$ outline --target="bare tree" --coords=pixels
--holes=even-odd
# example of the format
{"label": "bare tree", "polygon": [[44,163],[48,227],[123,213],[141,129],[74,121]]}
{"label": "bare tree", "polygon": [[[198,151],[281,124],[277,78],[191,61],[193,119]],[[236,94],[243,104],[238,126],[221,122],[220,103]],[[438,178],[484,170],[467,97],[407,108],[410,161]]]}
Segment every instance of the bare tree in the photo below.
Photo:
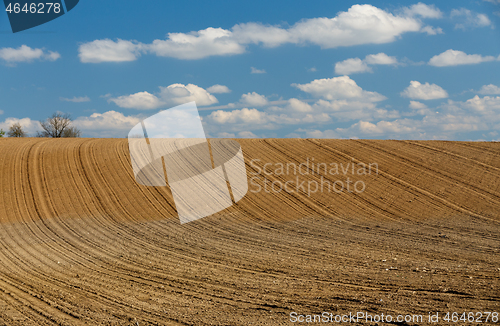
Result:
{"label": "bare tree", "polygon": [[10,127],[8,132],[7,133],[8,137],[26,137],[27,135],[27,134],[23,129],[19,122],[17,123],[16,123],[11,126]]}
{"label": "bare tree", "polygon": [[77,128],[73,126],[70,126],[63,131],[62,136],[62,137],[69,138],[76,137],[80,137],[81,135],[81,131]]}
{"label": "bare tree", "polygon": [[38,132],[37,136],[40,137],[61,138],[62,137],[80,137],[81,133],[77,128],[71,125],[71,118],[69,114],[55,113],[44,121],[40,121],[40,124],[43,130],[42,132]]}

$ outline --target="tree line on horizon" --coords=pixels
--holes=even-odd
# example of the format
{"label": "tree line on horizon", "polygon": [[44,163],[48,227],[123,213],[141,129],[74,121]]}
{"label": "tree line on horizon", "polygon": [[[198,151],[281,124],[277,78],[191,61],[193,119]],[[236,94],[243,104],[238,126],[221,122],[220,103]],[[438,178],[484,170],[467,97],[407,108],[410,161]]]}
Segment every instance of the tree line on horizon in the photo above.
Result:
{"label": "tree line on horizon", "polygon": [[[72,120],[70,115],[57,112],[52,115],[45,120],[39,121],[42,131],[38,131],[35,136],[37,137],[50,138],[68,138],[81,137],[81,131],[76,127],[71,125]],[[6,135],[9,137],[28,137],[28,134],[23,128],[19,122],[18,122],[11,125],[6,133],[3,129],[0,129],[0,137],[4,137]]]}

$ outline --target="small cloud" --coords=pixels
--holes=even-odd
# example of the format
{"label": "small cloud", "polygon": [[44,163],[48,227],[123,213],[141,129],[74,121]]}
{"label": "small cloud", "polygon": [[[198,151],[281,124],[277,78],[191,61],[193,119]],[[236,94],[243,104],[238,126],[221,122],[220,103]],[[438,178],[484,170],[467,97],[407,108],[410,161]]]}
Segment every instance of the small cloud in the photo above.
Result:
{"label": "small cloud", "polygon": [[14,124],[19,123],[28,134],[34,134],[41,129],[38,121],[27,118],[18,119],[18,118],[9,117],[3,121],[0,121],[0,129],[2,129],[6,131]]}
{"label": "small cloud", "polygon": [[335,73],[339,75],[349,75],[354,73],[358,73],[373,72],[373,71],[364,61],[359,58],[352,58],[339,62],[335,63]]}
{"label": "small cloud", "polygon": [[365,62],[372,65],[394,65],[398,64],[396,57],[392,56],[388,56],[387,54],[383,53],[379,53],[377,54],[371,54],[366,56],[365,58]]}
{"label": "small cloud", "polygon": [[487,15],[478,13],[475,13],[470,10],[463,8],[458,9],[453,9],[451,13],[451,17],[456,19],[460,21],[455,25],[455,29],[460,29],[465,30],[475,28],[491,26],[493,29],[493,25]]}
{"label": "small cloud", "polygon": [[251,67],[251,74],[264,74],[267,72],[263,69],[258,69],[254,67]]}
{"label": "small cloud", "polygon": [[484,56],[477,54],[467,54],[462,51],[458,51],[450,49],[440,54],[435,56],[430,59],[428,64],[434,66],[440,67],[449,66],[463,65],[472,64],[476,64],[495,60],[495,57],[491,56]]}
{"label": "small cloud", "polygon": [[221,132],[217,134],[218,138],[236,138],[235,134],[233,133],[223,132]]}
{"label": "small cloud", "polygon": [[253,106],[262,106],[267,105],[268,101],[266,97],[255,92],[244,94],[241,97],[240,102],[246,105]]}
{"label": "small cloud", "polygon": [[232,32],[226,29],[209,27],[203,30],[195,31],[188,33],[168,33],[168,38],[164,40],[155,39],[153,43],[145,46],[150,52],[162,57],[171,57],[184,60],[193,60],[200,59],[211,56],[226,56],[245,53],[245,46],[239,43],[234,37]]}
{"label": "small cloud", "polygon": [[218,124],[226,124],[230,123],[237,124],[244,124],[263,125],[269,122],[269,116],[264,112],[259,111],[254,108],[252,109],[244,108],[240,110],[226,111],[222,110],[214,111],[209,115],[207,116],[207,120]]}
{"label": "small cloud", "polygon": [[77,97],[69,98],[59,97],[60,101],[72,102],[76,103],[89,102],[90,100],[91,99],[87,96],[83,96],[85,97]]}
{"label": "small cloud", "polygon": [[410,103],[409,108],[417,110],[424,109],[428,108],[427,107],[425,104],[417,101],[410,101]]}
{"label": "small cloud", "polygon": [[156,109],[165,104],[159,99],[159,98],[152,94],[148,92],[144,91],[145,92],[140,92],[133,94],[124,96],[120,96],[116,98],[109,98],[107,102],[113,102],[117,105],[122,108],[141,109],[145,110],[152,109]]}
{"label": "small cloud", "polygon": [[212,86],[206,89],[210,93],[218,94],[219,93],[229,93],[232,91],[226,86],[217,84]]}
{"label": "small cloud", "polygon": [[[322,131],[314,129],[312,130],[304,129],[300,128],[296,130],[297,132],[304,133],[307,138],[326,139],[336,139],[341,138],[337,132],[333,130],[326,130]],[[301,138],[298,133],[293,133],[288,135],[288,136],[296,138]]]}
{"label": "small cloud", "polygon": [[409,114],[412,115],[416,115],[414,114],[423,115],[427,115],[432,114],[432,111],[423,103],[416,101],[410,101],[410,103],[409,108],[413,110],[413,114]]}
{"label": "small cloud", "polygon": [[104,113],[93,113],[92,115],[79,117],[73,121],[74,125],[81,130],[85,135],[93,137],[122,137],[128,133],[132,127],[133,127],[142,120],[137,116],[127,116],[122,113],[111,110]]}
{"label": "small cloud", "polygon": [[25,62],[29,63],[35,60],[55,61],[61,57],[59,53],[51,51],[46,52],[42,49],[38,48],[33,48],[23,45],[18,48],[0,48],[0,59],[4,60],[7,64],[13,66],[17,63]]}
{"label": "small cloud", "polygon": [[155,95],[145,91],[133,94],[121,96],[115,98],[106,96],[108,98],[108,102],[112,102],[120,107],[125,108],[145,110],[155,109],[170,105],[178,105],[194,101],[196,102],[197,106],[208,106],[219,102],[215,97],[204,89],[196,85],[192,84],[182,85],[184,84],[172,84],[171,86],[165,87],[160,86],[160,92]]}
{"label": "small cloud", "polygon": [[435,84],[429,84],[427,81],[424,85],[417,81],[411,81],[409,86],[402,92],[401,91],[401,96],[413,99],[428,100],[447,98],[448,94],[444,89],[439,86]]}
{"label": "small cloud", "polygon": [[250,131],[241,131],[243,132],[239,132],[238,135],[239,138],[260,138],[252,132]]}
{"label": "small cloud", "polygon": [[205,106],[214,104],[218,102],[217,98],[201,87],[193,84],[189,84],[185,85],[179,83],[173,84],[167,87],[160,87],[160,93],[159,95],[163,102],[169,105],[178,105],[190,102],[195,101],[197,106]]}
{"label": "small cloud", "polygon": [[307,71],[310,72],[315,72],[318,70],[314,67],[309,68]]}
{"label": "small cloud", "polygon": [[318,98],[322,98],[329,101],[348,99],[356,100],[366,102],[378,102],[387,99],[386,97],[376,92],[365,91],[360,87],[348,76],[342,76],[328,79],[317,79],[307,84],[291,84],[292,87],[295,87]]}
{"label": "small cloud", "polygon": [[427,25],[421,29],[421,31],[427,33],[429,35],[431,35],[444,34],[443,29],[439,27],[435,28],[431,26]]}
{"label": "small cloud", "polygon": [[490,85],[485,85],[477,92],[480,94],[487,95],[491,94],[495,95],[499,95],[500,93],[500,87],[497,86],[492,84],[488,84]]}
{"label": "small cloud", "polygon": [[135,61],[140,56],[141,52],[144,48],[143,44],[133,41],[129,41],[118,39],[116,42],[109,39],[105,39],[103,40],[97,40],[87,43],[81,44],[78,49],[80,61],[84,63],[120,62],[124,62]]}
{"label": "small cloud", "polygon": [[441,18],[443,14],[440,10],[433,5],[427,5],[423,3],[419,2],[420,3],[415,4],[408,8],[404,8],[404,13],[408,16],[412,17],[415,16],[419,16],[423,18],[435,18],[433,19]]}
{"label": "small cloud", "polygon": [[339,75],[348,75],[356,73],[365,73],[367,72],[372,73],[373,71],[369,65],[398,65],[398,60],[393,56],[389,56],[384,53],[379,53],[377,54],[371,54],[366,56],[364,60],[362,60],[359,58],[352,58],[339,62],[335,63],[335,73]]}

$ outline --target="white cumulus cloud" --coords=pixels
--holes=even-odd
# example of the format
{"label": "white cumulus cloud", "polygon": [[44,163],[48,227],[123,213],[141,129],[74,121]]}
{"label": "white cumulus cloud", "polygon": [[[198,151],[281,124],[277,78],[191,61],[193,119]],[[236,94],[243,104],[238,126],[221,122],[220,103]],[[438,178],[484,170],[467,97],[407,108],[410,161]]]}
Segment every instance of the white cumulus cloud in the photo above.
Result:
{"label": "white cumulus cloud", "polygon": [[360,121],[354,124],[347,129],[337,129],[337,132],[341,133],[346,133],[350,136],[373,135],[399,135],[412,133],[416,131],[416,125],[412,124],[410,120],[406,120],[385,121],[381,121],[374,123],[367,121]]}
{"label": "white cumulus cloud", "polygon": [[365,91],[355,83],[356,82],[347,76],[342,76],[340,77],[322,79],[318,79],[306,84],[292,84],[292,86],[296,87],[303,91],[311,94],[316,97],[328,100],[349,99],[356,99],[364,101],[373,102],[381,101],[386,99],[386,97],[376,92]]}
{"label": "white cumulus cloud", "polygon": [[325,49],[366,44],[380,44],[393,42],[407,32],[418,32],[437,33],[438,29],[423,29],[422,19],[439,17],[442,13],[433,6],[418,3],[395,14],[368,4],[351,6],[347,11],[340,12],[334,17],[330,18],[326,17],[303,19],[289,27],[278,25],[274,26],[255,22],[251,22],[234,25],[231,29],[212,27],[186,33],[168,33],[166,39],[157,39],[149,44],[123,40],[114,41],[107,39],[97,40],[79,45],[79,51],[80,61],[88,63],[134,61],[143,53],[151,53],[158,56],[189,60],[194,60],[212,56],[226,56],[244,53],[248,45],[252,44],[261,45],[265,47],[275,47],[286,44],[309,45],[315,45]]}
{"label": "white cumulus cloud", "polygon": [[394,65],[398,64],[396,57],[392,56],[388,56],[387,54],[383,53],[379,53],[377,54],[371,54],[366,56],[365,58],[365,62],[372,65]]}
{"label": "white cumulus cloud", "polygon": [[477,54],[466,54],[465,52],[450,49],[442,53],[431,58],[428,64],[434,66],[440,67],[449,66],[463,65],[472,64],[476,64],[495,60],[495,57],[491,56],[484,56]]}
{"label": "white cumulus cloud", "polygon": [[478,92],[479,94],[483,94],[487,95],[492,94],[496,95],[500,94],[500,87],[492,84],[488,84],[490,85],[483,85],[479,91]]}
{"label": "white cumulus cloud", "polygon": [[334,48],[344,46],[350,46],[364,44],[380,44],[393,42],[401,35],[407,32],[418,32],[421,27],[421,22],[417,19],[403,15],[399,16],[383,10],[371,5],[354,5],[345,12],[340,12],[335,18],[317,18],[307,19],[297,23],[288,30],[291,35],[290,39],[292,43],[308,43],[318,45],[323,48]]}
{"label": "white cumulus cloud", "polygon": [[166,87],[159,86],[160,90],[156,95],[145,91],[129,95],[120,96],[115,98],[110,97],[107,102],[113,102],[120,107],[125,108],[148,110],[168,106],[178,105],[194,101],[196,102],[197,106],[204,106],[218,103],[216,97],[211,94],[206,90],[196,85],[192,84],[182,85],[184,84],[173,84]]}
{"label": "white cumulus cloud", "polygon": [[352,58],[339,62],[335,63],[335,73],[341,75],[348,75],[356,73],[360,73],[373,72],[373,69],[368,65],[398,65],[398,60],[393,56],[389,56],[384,53],[380,53],[376,54],[371,54],[366,56],[364,60],[362,60],[359,58]]}
{"label": "white cumulus cloud", "polygon": [[242,131],[238,133],[238,137],[241,138],[260,138],[252,132],[250,131]]}
{"label": "white cumulus cloud", "polygon": [[211,94],[206,90],[196,85],[192,84],[182,85],[184,84],[173,84],[167,87],[160,87],[160,96],[163,101],[168,105],[178,105],[190,102],[195,101],[197,106],[205,106],[213,104],[218,103],[217,98]]}
{"label": "white cumulus cloud", "polygon": [[73,121],[73,124],[82,131],[85,136],[98,137],[126,137],[131,128],[141,121],[141,118],[134,116],[126,116],[122,113],[118,112],[112,110],[104,113],[94,113],[88,117],[85,116],[79,117]]}
{"label": "white cumulus cloud", "polygon": [[229,93],[232,91],[227,87],[228,86],[216,84],[206,89],[210,93],[216,94]]}
{"label": "white cumulus cloud", "polygon": [[226,111],[220,110],[212,112],[207,118],[210,120],[220,124],[231,123],[259,124],[264,124],[269,122],[268,118],[266,113],[258,110],[254,108],[252,109],[244,108],[240,110]]}
{"label": "white cumulus cloud", "polygon": [[418,3],[413,5],[408,8],[404,9],[405,14],[409,16],[420,16],[424,18],[441,18],[443,15],[441,11],[433,5],[427,5],[421,2]]}
{"label": "white cumulus cloud", "polygon": [[16,63],[27,62],[31,62],[35,60],[55,61],[60,58],[60,54],[56,52],[48,51],[47,52],[43,49],[37,48],[32,48],[26,45],[23,45],[18,48],[9,48],[11,47],[4,48],[0,48],[0,59],[4,61],[9,65],[15,65]]}
{"label": "white cumulus cloud", "polygon": [[117,105],[122,108],[138,109],[145,110],[152,109],[156,109],[165,104],[159,98],[152,94],[148,92],[144,91],[129,95],[120,96],[116,98],[111,98],[107,101],[113,102]]}
{"label": "white cumulus cloud", "polygon": [[437,28],[430,26],[425,26],[420,30],[423,32],[428,33],[426,34],[431,35],[444,34],[442,28],[438,27]]}
{"label": "white cumulus cloud", "polygon": [[341,75],[349,75],[355,73],[373,72],[373,70],[368,66],[366,62],[358,58],[352,58],[339,62],[335,63],[335,73]]}
{"label": "white cumulus cloud", "polygon": [[27,132],[28,136],[35,136],[38,131],[41,131],[40,123],[38,121],[32,120],[29,118],[23,118],[21,119],[10,117],[1,122],[0,123],[0,129],[5,130],[3,131],[8,131],[10,127],[14,124],[19,123],[22,127],[25,132]]}
{"label": "white cumulus cloud", "polygon": [[453,9],[451,13],[451,17],[459,21],[455,26],[455,29],[462,29],[464,30],[473,28],[493,26],[490,20],[487,15],[479,13],[475,13],[470,10],[463,8],[458,9]]}
{"label": "white cumulus cloud", "polygon": [[427,105],[426,105],[423,103],[416,101],[410,101],[410,103],[409,107],[412,109],[416,110],[427,109]]}
{"label": "white cumulus cloud", "polygon": [[411,81],[409,86],[402,92],[401,91],[401,96],[406,97],[413,99],[426,100],[448,98],[448,94],[444,89],[439,86],[435,84],[429,84],[427,81],[424,85],[417,81]]}
{"label": "white cumulus cloud", "polygon": [[251,106],[262,106],[267,105],[268,101],[266,97],[255,92],[244,94],[241,97],[240,102],[246,105]]}
{"label": "white cumulus cloud", "polygon": [[141,51],[145,48],[143,44],[137,42],[118,39],[116,42],[109,39],[104,39],[102,40],[97,40],[87,43],[81,44],[78,49],[80,61],[84,63],[118,62],[125,62],[134,61],[141,55]]}
{"label": "white cumulus cloud", "polygon": [[[340,138],[340,136],[336,131],[328,129],[328,130],[321,131],[317,129],[303,129],[301,128],[295,131],[300,132],[306,133],[305,134],[307,138],[326,139],[331,139]],[[295,136],[297,135],[292,135]]]}
{"label": "white cumulus cloud", "polygon": [[195,32],[187,33],[168,33],[168,40],[154,40],[152,44],[148,46],[149,51],[159,56],[190,60],[199,59],[210,56],[219,55],[231,55],[245,53],[245,47],[237,42],[232,36],[232,32],[221,28],[210,28]]}

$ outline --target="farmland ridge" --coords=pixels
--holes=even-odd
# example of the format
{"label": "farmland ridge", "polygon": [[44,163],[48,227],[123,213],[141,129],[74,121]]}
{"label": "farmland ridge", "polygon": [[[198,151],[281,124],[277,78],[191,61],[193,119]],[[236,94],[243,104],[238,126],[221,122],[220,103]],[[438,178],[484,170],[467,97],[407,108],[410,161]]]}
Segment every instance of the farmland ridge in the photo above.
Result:
{"label": "farmland ridge", "polygon": [[[179,223],[171,191],[168,187],[145,187],[136,183],[130,163],[127,139],[83,139],[0,138],[0,325],[290,325],[290,312],[306,314],[365,312],[392,314],[421,314],[427,318],[428,312],[500,311],[500,143],[426,141],[284,139],[238,139],[244,155],[249,183],[248,194],[232,206],[214,215],[183,225]],[[357,187],[334,192],[330,185],[348,185],[348,177]],[[374,167],[370,172],[358,172],[360,166]],[[288,181],[289,191],[282,189]],[[289,168],[286,174],[279,167]]]}

